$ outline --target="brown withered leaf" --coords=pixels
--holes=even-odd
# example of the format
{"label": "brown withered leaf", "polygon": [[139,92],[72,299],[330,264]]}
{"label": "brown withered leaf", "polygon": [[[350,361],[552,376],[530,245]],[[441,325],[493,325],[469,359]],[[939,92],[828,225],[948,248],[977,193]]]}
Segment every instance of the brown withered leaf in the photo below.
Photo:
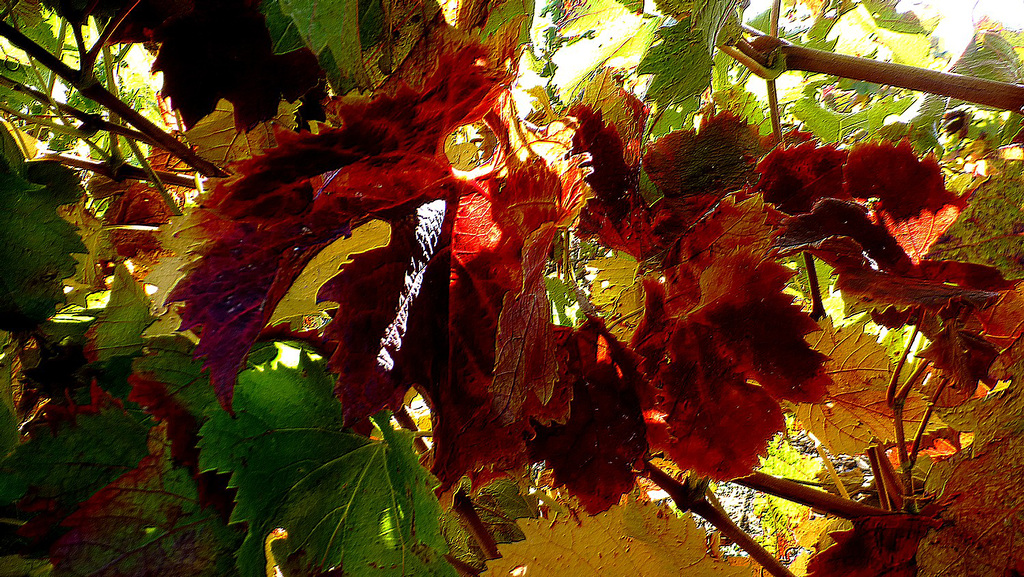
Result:
{"label": "brown withered leaf", "polygon": [[916,571],[916,556],[918,543],[929,529],[939,525],[934,519],[910,515],[886,515],[853,519],[854,529],[833,534],[836,544],[811,558],[808,577],[913,577],[920,574]]}

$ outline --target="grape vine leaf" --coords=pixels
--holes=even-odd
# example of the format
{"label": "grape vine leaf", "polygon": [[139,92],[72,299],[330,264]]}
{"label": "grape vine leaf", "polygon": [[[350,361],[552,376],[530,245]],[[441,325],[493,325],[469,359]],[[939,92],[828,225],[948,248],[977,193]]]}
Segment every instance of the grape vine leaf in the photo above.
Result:
{"label": "grape vine leaf", "polygon": [[960,199],[946,190],[941,170],[936,159],[930,155],[921,161],[907,140],[895,145],[885,142],[858,144],[851,149],[844,170],[844,187],[847,194],[858,199],[877,199],[877,209],[888,213],[894,220],[901,221],[917,216],[924,210],[936,213],[948,205],[958,206],[962,204]]}
{"label": "grape vine leaf", "polygon": [[690,514],[679,518],[671,511],[653,504],[631,500],[628,504],[615,506],[601,514],[576,518],[563,515],[554,520],[544,519],[518,521],[526,536],[525,541],[498,546],[503,558],[488,562],[487,577],[505,577],[524,573],[533,577],[555,577],[564,575],[569,566],[578,577],[648,577],[745,576],[754,574],[750,568],[732,566],[708,550],[705,531],[698,527]]}
{"label": "grape vine leaf", "polygon": [[823,107],[818,101],[813,89],[807,89],[803,97],[792,104],[789,111],[804,123],[806,129],[826,143],[838,143],[855,130],[863,129],[869,134],[877,134],[884,124],[886,118],[891,115],[901,115],[914,103],[913,99],[890,96],[878,99],[867,108],[858,112],[846,113],[836,112]]}
{"label": "grape vine leaf", "polygon": [[184,133],[186,141],[196,149],[197,154],[214,163],[222,166],[231,162],[244,160],[260,154],[276,145],[275,129],[295,130],[297,126],[296,117],[297,103],[291,104],[283,101],[279,103],[276,115],[272,118],[241,131],[236,126],[234,119],[234,107],[230,101],[221,99],[211,113],[205,116]]}
{"label": "grape vine leaf", "polygon": [[200,470],[231,473],[230,486],[238,490],[231,523],[248,522],[248,533],[238,552],[238,569],[244,577],[257,577],[264,574],[264,539],[278,527],[289,533],[282,549],[285,555],[302,554],[310,570],[327,570],[336,566],[350,575],[455,575],[441,556],[447,549],[438,526],[440,508],[433,492],[436,483],[419,464],[411,445],[411,433],[393,431],[385,418],[378,419],[383,440],[373,440],[342,429],[342,408],[332,394],[333,380],[323,366],[302,353],[297,368],[272,362],[241,373],[234,400],[235,418],[214,406],[201,430]]}
{"label": "grape vine leaf", "polygon": [[758,163],[757,168],[760,177],[754,190],[761,192],[765,201],[775,204],[780,210],[789,214],[809,213],[820,198],[837,198],[843,200],[849,198],[842,186],[844,165],[847,158],[847,152],[830,145],[820,146],[810,141],[791,147],[774,149]]}
{"label": "grape vine leaf", "polygon": [[537,427],[535,438],[529,442],[530,457],[536,461],[544,461],[553,470],[556,485],[565,485],[591,515],[602,512],[618,502],[622,495],[630,491],[634,484],[634,465],[647,453],[646,429],[637,393],[640,376],[636,369],[636,361],[622,345],[609,339],[608,333],[594,321],[589,321],[576,331],[562,331],[559,343],[561,378],[570,381],[573,391],[568,420],[564,423]]}
{"label": "grape vine leaf", "polygon": [[618,252],[613,255],[595,258],[588,261],[587,267],[597,269],[591,285],[591,302],[601,311],[611,333],[622,343],[629,343],[642,318],[644,301],[643,285],[638,274],[640,263],[624,252]]}
{"label": "grape vine leaf", "polygon": [[[669,285],[669,294],[661,283],[650,280],[644,284],[647,294],[645,318],[633,339],[638,352],[646,357],[645,370],[654,376],[653,384],[641,393],[651,445],[666,451],[679,465],[719,479],[743,475],[757,465],[757,455],[765,451],[769,439],[784,426],[778,400],[818,401],[830,380],[821,366],[825,356],[809,347],[803,337],[819,327],[791,303],[791,298],[780,291],[792,273],[780,265],[757,259],[743,252],[717,259],[694,278],[684,278]],[[756,380],[761,386],[749,384],[748,379]]]}
{"label": "grape vine leaf", "polygon": [[[573,134],[573,154],[589,153],[591,161],[583,166],[591,169],[585,180],[593,192],[593,197],[588,200],[581,214],[581,231],[589,235],[597,235],[605,245],[636,255],[644,255],[648,252],[650,219],[647,207],[639,192],[639,154],[634,153],[632,158],[627,157],[629,150],[612,119],[605,120],[603,110],[576,105],[569,112],[578,119],[577,131]],[[637,123],[646,116],[641,115]]]}
{"label": "grape vine leaf", "polygon": [[699,31],[701,36],[705,41],[708,54],[712,54],[717,43],[719,33],[728,18],[738,5],[738,0],[661,0],[655,3],[657,7],[661,12],[679,20],[690,17],[694,31]]}
{"label": "grape vine leaf", "polygon": [[62,280],[75,274],[76,262],[70,253],[85,253],[86,249],[72,225],[62,219],[58,213],[59,207],[75,202],[83,195],[74,171],[54,162],[45,161],[25,163],[12,137],[5,128],[0,128],[0,144],[3,156],[0,162],[0,201],[6,208],[0,218],[0,302],[0,329],[9,331],[29,329],[54,314],[56,305],[64,301]]}
{"label": "grape vine leaf", "polygon": [[556,21],[557,30],[553,30],[558,47],[551,59],[555,69],[550,83],[557,88],[557,95],[565,102],[573,101],[577,97],[582,84],[601,66],[608,65],[616,68],[636,66],[653,42],[662,19],[635,13],[621,3],[614,0],[586,0],[582,2],[558,2],[561,15]]}
{"label": "grape vine leaf", "polygon": [[142,285],[135,280],[124,265],[118,265],[115,271],[108,304],[98,314],[96,320],[87,333],[88,341],[84,351],[91,362],[106,361],[118,356],[133,356],[142,352],[144,341],[141,333],[155,320],[150,311],[150,301]]}
{"label": "grape vine leaf", "polygon": [[334,301],[340,305],[324,332],[325,339],[339,343],[329,361],[329,368],[338,374],[337,393],[342,403],[346,424],[352,424],[385,408],[398,409],[409,383],[402,371],[404,364],[405,331],[411,303],[417,298],[427,263],[433,257],[444,214],[420,209],[417,214],[402,220],[393,220],[388,244],[352,256],[339,273],[321,286],[317,297],[319,301]]}
{"label": "grape vine leaf", "polygon": [[[785,219],[780,233],[773,242],[784,254],[793,254],[808,250],[834,266],[845,265],[856,268],[863,260],[862,253],[881,269],[902,272],[908,271],[912,263],[896,241],[883,226],[872,222],[866,209],[855,202],[828,198],[818,201],[810,212]],[[853,243],[837,242],[837,237],[848,237]]]}
{"label": "grape vine leaf", "polygon": [[808,577],[823,577],[837,575],[852,577],[914,577],[919,574],[916,559],[918,543],[930,529],[940,525],[935,520],[926,517],[907,515],[886,515],[859,518],[852,521],[854,526],[852,530],[832,534],[835,544],[812,557],[808,566]]}
{"label": "grape vine leaf", "polygon": [[263,15],[246,0],[231,0],[217,3],[197,3],[194,9],[161,25],[155,36],[162,43],[153,68],[164,73],[163,94],[170,98],[175,109],[179,111],[186,125],[190,127],[214,110],[221,97],[233,102],[236,126],[241,130],[246,130],[256,123],[273,118],[277,113],[279,100],[294,101],[315,86],[322,73],[313,54],[306,50],[297,50],[281,55],[273,53],[270,38]]}
{"label": "grape vine leaf", "polygon": [[152,429],[149,442],[150,453],[132,470],[124,474],[93,495],[61,524],[69,529],[51,548],[51,557],[55,573],[63,575],[97,576],[102,575],[153,575],[174,574],[184,571],[190,575],[205,576],[232,574],[232,555],[241,537],[239,532],[229,529],[216,511],[202,506],[198,487],[189,470],[173,465],[170,446],[163,425]]}
{"label": "grape vine leaf", "polygon": [[[795,414],[802,424],[834,454],[860,454],[875,440],[888,443],[896,440],[893,411],[886,401],[886,391],[893,364],[885,347],[877,342],[876,336],[865,332],[862,325],[856,324],[838,327],[826,319],[822,331],[811,336],[809,340],[813,348],[829,357],[825,364],[825,371],[831,378],[824,401],[816,404],[795,403]],[[908,430],[916,430],[927,408],[926,400],[915,392],[911,392],[904,406],[903,418]],[[933,417],[931,428],[940,427],[942,423]]]}
{"label": "grape vine leaf", "polygon": [[991,266],[1000,270],[1007,279],[1014,280],[1024,278],[1024,264],[1020,260],[1019,239],[1024,232],[1024,213],[1021,208],[1024,198],[1024,190],[1019,183],[1024,174],[1024,163],[1010,160],[1001,162],[993,160],[992,175],[971,195],[967,206],[948,230],[930,247],[929,258],[956,260]]}
{"label": "grape vine leaf", "polygon": [[407,216],[427,201],[444,198],[465,183],[453,177],[449,166],[434,156],[444,138],[459,125],[480,118],[494,103],[509,72],[495,62],[489,48],[472,43],[461,46],[457,52],[440,56],[436,71],[419,91],[405,87],[392,96],[343,102],[336,111],[345,122],[342,129],[324,129],[317,134],[278,132],[278,146],[238,165],[240,176],[218,186],[189,229],[213,239],[192,249],[201,259],[167,297],[171,301],[184,301],[182,329],[204,326],[196,354],[205,357],[221,402],[228,407],[235,378],[248,350],[306,264],[322,249],[350,232],[350,225],[384,211],[395,220]]}
{"label": "grape vine leaf", "polygon": [[[433,469],[445,490],[467,474],[481,482],[493,472],[513,469],[526,464],[525,442],[532,434],[531,417],[544,422],[565,419],[571,391],[555,386],[545,400],[541,394],[521,389],[512,393],[519,395],[520,418],[508,419],[515,414],[506,411],[506,405],[495,402],[491,389],[499,347],[497,338],[499,321],[506,294],[522,290],[523,265],[518,250],[520,241],[497,224],[492,205],[482,189],[460,198],[451,237],[449,286],[444,296],[448,313],[447,327],[441,332],[449,337],[442,354],[449,364],[449,372],[430,393],[437,410],[434,416],[435,461]],[[550,325],[550,306],[545,304],[538,321]],[[535,263],[547,257],[546,251],[539,250],[531,258]],[[504,422],[498,415],[505,410]]]}
{"label": "grape vine leaf", "polygon": [[[656,33],[659,41],[651,47],[637,68],[637,74],[652,74],[653,78],[647,92],[647,100],[655,100],[660,107],[670,107],[682,104],[686,110],[697,110],[697,99],[710,85],[713,60],[707,48],[707,40],[700,30],[694,28],[692,19],[687,18],[672,25],[658,29]],[[686,66],[680,66],[679,62],[685,62]]]}

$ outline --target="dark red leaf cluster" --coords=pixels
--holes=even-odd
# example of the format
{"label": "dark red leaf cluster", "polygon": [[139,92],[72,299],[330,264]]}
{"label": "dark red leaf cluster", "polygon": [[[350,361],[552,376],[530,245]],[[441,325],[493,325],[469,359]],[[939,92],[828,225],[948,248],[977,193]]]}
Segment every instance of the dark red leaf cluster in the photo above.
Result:
{"label": "dark red leaf cluster", "polygon": [[[508,72],[495,66],[483,46],[468,46],[443,58],[436,73],[419,92],[406,87],[396,96],[343,106],[348,125],[316,134],[278,133],[278,147],[238,165],[240,176],[217,187],[198,226],[213,240],[202,252],[202,260],[174,290],[169,300],[184,301],[183,328],[204,327],[196,354],[205,357],[221,402],[229,407],[236,374],[249,349],[270,318],[274,308],[311,258],[329,243],[350,233],[351,225],[373,217],[397,223],[412,216],[421,205],[432,200],[459,198],[467,185],[452,176],[447,166],[436,153],[449,128],[478,119],[485,109],[481,102],[493,104]],[[414,131],[428,120],[435,122],[429,131]],[[426,118],[419,118],[409,111],[421,111]],[[386,310],[387,302],[377,303]]]}
{"label": "dark red leaf cluster", "polygon": [[170,98],[173,106],[179,111],[187,126],[192,126],[204,116],[213,111],[219,99],[228,99],[234,106],[236,125],[243,130],[275,116],[281,98],[293,102],[319,83],[323,75],[316,58],[308,49],[302,49],[283,54],[274,54],[264,16],[259,12],[257,3],[246,0],[218,0],[196,3],[192,10],[175,15],[161,23],[153,36],[162,43],[153,68],[164,73],[163,95]]}
{"label": "dark red leaf cluster", "polygon": [[568,420],[564,423],[537,427],[536,437],[529,444],[530,456],[537,461],[543,461],[553,469],[555,482],[566,486],[580,501],[586,510],[593,514],[606,510],[632,488],[634,481],[634,467],[647,453],[646,427],[637,393],[642,379],[628,350],[604,334],[602,326],[592,320],[575,331],[561,330],[559,336],[560,380],[569,383],[558,387],[572,390],[572,401]]}
{"label": "dark red leaf cluster", "polygon": [[829,380],[822,367],[825,356],[809,348],[803,336],[819,328],[781,292],[792,273],[784,267],[740,253],[719,260],[687,282],[663,284],[649,280],[645,286],[647,293],[646,315],[633,340],[637,351],[646,357],[645,368],[653,379],[642,400],[651,444],[669,454],[679,465],[716,478],[730,478],[744,474],[757,464],[757,455],[763,453],[770,438],[783,426],[779,400],[817,401]]}

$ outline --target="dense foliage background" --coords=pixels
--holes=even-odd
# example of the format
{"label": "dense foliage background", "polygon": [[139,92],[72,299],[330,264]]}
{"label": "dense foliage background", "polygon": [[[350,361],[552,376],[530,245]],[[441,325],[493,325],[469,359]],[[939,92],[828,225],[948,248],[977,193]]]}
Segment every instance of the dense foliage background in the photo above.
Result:
{"label": "dense foliage background", "polygon": [[675,575],[1013,576],[1023,574],[1023,463],[1024,203],[1024,36],[978,10],[953,22],[925,2],[886,0],[786,0],[759,11],[737,0],[462,0],[10,0],[0,3],[0,204],[0,575],[515,575]]}

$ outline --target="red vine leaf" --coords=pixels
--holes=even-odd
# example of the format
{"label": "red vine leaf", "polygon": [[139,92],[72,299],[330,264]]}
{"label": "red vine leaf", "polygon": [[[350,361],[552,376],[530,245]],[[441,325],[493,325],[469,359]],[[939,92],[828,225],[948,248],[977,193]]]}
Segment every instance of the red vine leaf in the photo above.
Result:
{"label": "red vine leaf", "polygon": [[949,204],[936,211],[924,209],[917,215],[909,217],[903,220],[895,220],[886,210],[880,213],[881,219],[885,226],[915,264],[920,263],[922,259],[926,257],[931,247],[957,220],[961,211],[960,206]]}
{"label": "red vine leaf", "polygon": [[438,70],[420,92],[406,87],[396,96],[341,106],[346,127],[313,134],[278,133],[278,146],[239,165],[241,176],[223,183],[213,193],[199,226],[213,240],[201,249],[202,260],[172,292],[168,300],[184,302],[182,329],[204,327],[195,355],[204,357],[222,405],[229,406],[236,375],[251,345],[272,316],[275,307],[310,260],[326,245],[349,233],[350,222],[377,216],[390,220],[408,217],[427,201],[455,196],[462,185],[452,176],[448,166],[433,155],[447,131],[484,113],[479,102],[493,102],[505,73],[494,71],[484,46],[475,45],[441,59]]}
{"label": "red vine leaf", "polygon": [[962,200],[946,190],[940,168],[934,157],[919,159],[908,141],[904,141],[896,145],[885,142],[874,142],[859,144],[850,151],[845,170],[845,192],[854,198],[863,200],[878,199],[878,210],[888,213],[893,220],[902,221],[918,216],[925,210],[935,215],[947,206],[962,206]]}
{"label": "red vine leaf", "polygon": [[602,111],[583,105],[577,105],[570,110],[570,114],[578,119],[577,129],[573,136],[573,154],[590,154],[590,161],[584,166],[590,169],[590,174],[585,177],[594,194],[581,213],[581,231],[585,234],[598,236],[607,246],[625,251],[635,256],[646,254],[650,244],[648,208],[639,193],[639,161],[626,159],[627,151],[615,125],[605,122]]}
{"label": "red vine leaf", "polygon": [[530,455],[535,460],[544,460],[554,471],[555,483],[566,486],[590,514],[597,514],[617,503],[622,495],[632,489],[634,482],[634,465],[647,451],[646,429],[637,393],[640,377],[628,352],[618,343],[611,341],[603,329],[591,320],[575,331],[561,329],[559,337],[559,350],[562,367],[560,378],[569,382],[573,392],[569,418],[565,423],[537,427],[536,437],[529,444]]}
{"label": "red vine leaf", "polygon": [[781,211],[791,214],[810,212],[819,199],[832,198],[843,200],[851,198],[843,186],[843,168],[847,158],[847,152],[832,145],[818,146],[813,142],[806,142],[790,148],[776,148],[761,160],[757,167],[760,177],[754,190],[762,193],[765,201],[775,204]]}
{"label": "red vine leaf", "polygon": [[[835,199],[824,199],[816,203],[809,214],[802,214],[784,219],[782,232],[775,238],[774,245],[785,254],[794,254],[809,250],[816,256],[835,266],[842,265],[861,265],[866,257],[885,270],[907,271],[912,263],[898,243],[885,228],[871,221],[866,210],[857,203]],[[833,242],[840,237],[847,237],[854,240],[858,246],[853,247],[848,243]]]}
{"label": "red vine leaf", "polygon": [[698,325],[688,325],[677,328],[670,344],[671,362],[662,366],[652,384],[642,397],[648,437],[652,447],[664,451],[682,468],[717,479],[730,479],[747,474],[758,465],[758,455],[765,454],[770,438],[784,427],[784,420],[777,401],[763,388],[748,383],[744,375],[712,348],[710,331]]}
{"label": "red vine leaf", "polygon": [[741,255],[719,259],[700,276],[701,302],[697,311],[688,316],[688,321],[704,325],[711,329],[712,341],[722,357],[733,363],[738,369],[757,381],[775,398],[798,401],[814,402],[821,398],[830,379],[825,375],[822,365],[827,357],[811,348],[804,339],[805,335],[821,329],[792,302],[792,298],[782,292],[793,272],[781,265]]}

